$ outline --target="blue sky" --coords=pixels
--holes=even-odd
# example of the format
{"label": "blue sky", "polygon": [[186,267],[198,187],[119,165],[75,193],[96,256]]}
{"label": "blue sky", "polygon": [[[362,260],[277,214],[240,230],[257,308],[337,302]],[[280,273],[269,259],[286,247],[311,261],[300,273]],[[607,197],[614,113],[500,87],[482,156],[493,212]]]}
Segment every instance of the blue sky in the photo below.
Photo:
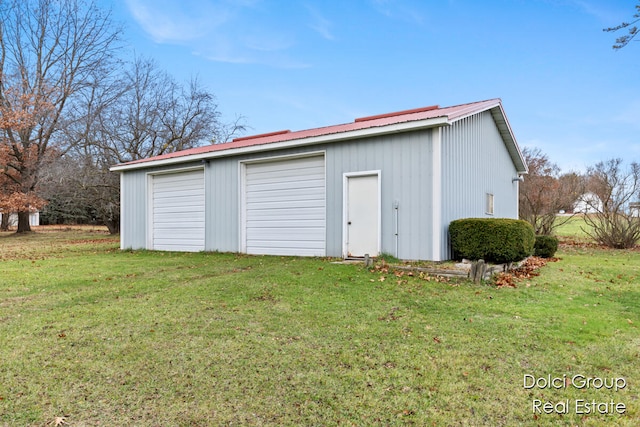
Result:
{"label": "blue sky", "polygon": [[245,116],[249,135],[287,129],[298,130],[350,122],[358,117],[432,105],[446,106],[500,97],[520,146],[541,148],[563,171],[584,170],[586,166],[615,156],[640,162],[640,41],[616,52],[611,47],[617,35],[601,30],[632,18],[635,0],[327,0],[289,1],[267,0],[100,0],[113,10],[115,20],[123,24],[125,46],[137,55],[154,58],[162,68],[183,82],[195,76],[216,96],[225,121],[230,121],[237,115]]}

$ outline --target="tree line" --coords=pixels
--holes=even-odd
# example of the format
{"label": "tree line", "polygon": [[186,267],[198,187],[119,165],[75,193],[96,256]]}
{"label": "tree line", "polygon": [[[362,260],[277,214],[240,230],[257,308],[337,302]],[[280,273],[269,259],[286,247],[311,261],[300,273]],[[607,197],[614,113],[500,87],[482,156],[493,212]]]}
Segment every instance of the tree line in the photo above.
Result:
{"label": "tree line", "polygon": [[537,235],[552,235],[556,229],[578,215],[584,220],[583,231],[598,243],[613,248],[630,248],[636,245],[640,239],[640,165],[635,161],[626,166],[622,159],[615,158],[599,162],[587,168],[585,173],[561,173],[560,168],[547,157],[539,148],[525,148],[522,153],[528,165],[529,171],[520,187],[519,202],[519,217],[531,223]]}
{"label": "tree line", "polygon": [[232,135],[244,129],[241,116],[233,123],[222,123],[215,96],[195,78],[183,84],[164,71],[150,58],[125,56],[120,29],[112,19],[111,11],[99,7],[94,1],[72,0],[0,0],[0,211],[3,215],[0,228],[8,229],[9,214],[18,214],[17,232],[30,231],[29,213],[39,209],[50,222],[80,222],[93,221],[105,224],[113,234],[119,231],[119,177],[108,169],[112,165],[211,143],[225,142]]}

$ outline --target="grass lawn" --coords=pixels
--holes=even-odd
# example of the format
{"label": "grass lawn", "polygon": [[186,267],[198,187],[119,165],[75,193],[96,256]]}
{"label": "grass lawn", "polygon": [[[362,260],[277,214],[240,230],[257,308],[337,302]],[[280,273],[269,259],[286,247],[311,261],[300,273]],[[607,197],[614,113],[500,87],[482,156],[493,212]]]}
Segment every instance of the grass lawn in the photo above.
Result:
{"label": "grass lawn", "polygon": [[586,223],[583,215],[578,214],[574,216],[558,216],[556,222],[561,225],[556,229],[555,229],[553,234],[557,235],[561,240],[566,239],[570,239],[580,241],[590,241],[592,240],[586,232],[592,230]]}
{"label": "grass lawn", "polygon": [[[0,232],[0,426],[205,426],[228,425],[273,426],[287,425],[550,426],[637,426],[640,415],[640,251],[605,250],[585,245],[561,248],[558,262],[549,263],[538,276],[518,282],[518,288],[503,288],[383,272],[371,272],[358,265],[333,264],[331,260],[210,253],[120,252],[117,238],[84,231],[60,231],[19,236]],[[541,386],[550,375],[556,388],[525,388],[525,378],[535,378]],[[556,413],[545,414],[543,403],[550,402]],[[615,413],[614,404],[625,404],[624,414]],[[593,379],[582,388],[581,377]]]}

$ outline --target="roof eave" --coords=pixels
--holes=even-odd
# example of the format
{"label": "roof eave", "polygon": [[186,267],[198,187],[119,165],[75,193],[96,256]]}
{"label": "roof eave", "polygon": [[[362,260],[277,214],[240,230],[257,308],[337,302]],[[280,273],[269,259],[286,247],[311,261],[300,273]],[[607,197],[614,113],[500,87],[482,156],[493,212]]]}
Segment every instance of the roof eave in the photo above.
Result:
{"label": "roof eave", "polygon": [[499,104],[489,109],[501,135],[518,174],[528,174],[528,167],[517,142],[509,122],[504,111],[501,103],[497,103]]}
{"label": "roof eave", "polygon": [[224,149],[190,155],[167,158],[138,163],[116,165],[111,167],[111,171],[116,172],[172,165],[182,163],[246,154],[292,148],[303,146],[344,141],[369,137],[378,136],[449,125],[450,123],[446,116],[420,120],[404,122],[337,133],[288,140],[270,143],[250,145],[243,147]]}

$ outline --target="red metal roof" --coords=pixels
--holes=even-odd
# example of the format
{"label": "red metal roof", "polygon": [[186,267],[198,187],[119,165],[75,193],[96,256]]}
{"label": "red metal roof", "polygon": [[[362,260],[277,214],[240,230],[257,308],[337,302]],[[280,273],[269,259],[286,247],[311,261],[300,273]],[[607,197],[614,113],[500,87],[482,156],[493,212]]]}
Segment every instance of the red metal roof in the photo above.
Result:
{"label": "red metal roof", "polygon": [[350,123],[297,131],[280,131],[237,138],[230,142],[193,148],[129,162],[116,166],[119,167],[176,158],[185,157],[241,148],[309,138],[343,133],[416,121],[438,118],[444,118],[450,123],[466,116],[502,105],[500,99],[491,99],[483,101],[441,108],[437,106],[432,106],[360,118]]}

